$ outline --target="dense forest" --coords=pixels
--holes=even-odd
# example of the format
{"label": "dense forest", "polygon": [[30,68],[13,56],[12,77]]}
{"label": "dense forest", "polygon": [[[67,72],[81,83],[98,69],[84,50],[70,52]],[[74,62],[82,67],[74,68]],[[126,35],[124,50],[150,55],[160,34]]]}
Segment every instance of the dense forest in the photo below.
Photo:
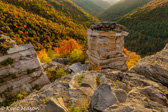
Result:
{"label": "dense forest", "polygon": [[104,8],[100,6],[99,6],[90,0],[72,0],[73,2],[84,10],[90,14],[95,15],[104,10]]}
{"label": "dense forest", "polygon": [[[88,26],[98,20],[96,20],[96,19],[85,12],[71,1],[69,0],[1,0],[0,3],[0,34],[3,34],[8,35],[18,43],[16,44],[32,43],[35,47],[36,50],[40,50],[44,48],[49,49],[47,48],[57,47],[57,44],[59,40],[73,38],[76,40],[79,40],[84,43],[86,39],[87,35],[86,34],[86,30]],[[1,49],[6,46],[1,43],[0,46]]]}
{"label": "dense forest", "polygon": [[143,55],[143,56],[152,54],[162,49],[168,41],[168,6],[168,0],[154,0],[124,16],[119,22],[127,27],[129,33],[130,33],[128,37],[125,38],[125,47],[128,49],[132,51],[135,51],[139,54]]}
{"label": "dense forest", "polygon": [[120,1],[113,5],[109,8],[103,11],[99,14],[97,15],[100,20],[109,20],[107,21],[112,20],[118,20],[119,17],[123,16],[128,13],[141,6],[146,4],[150,1],[152,0],[120,0]]}

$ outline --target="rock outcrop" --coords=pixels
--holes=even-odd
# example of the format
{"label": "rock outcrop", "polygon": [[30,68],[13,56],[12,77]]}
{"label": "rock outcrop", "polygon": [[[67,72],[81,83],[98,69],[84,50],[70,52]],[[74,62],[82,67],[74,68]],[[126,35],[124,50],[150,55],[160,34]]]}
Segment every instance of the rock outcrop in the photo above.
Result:
{"label": "rock outcrop", "polygon": [[168,43],[163,50],[151,56],[148,56],[140,60],[137,65],[131,68],[130,72],[137,73],[143,75],[148,78],[159,83],[161,83],[166,86],[168,87]]}
{"label": "rock outcrop", "polygon": [[14,47],[16,44],[17,43],[8,36],[1,34],[0,35],[0,42],[1,42],[5,44],[10,47]]}
{"label": "rock outcrop", "polygon": [[[80,108],[89,106],[85,109],[91,112],[115,112],[113,111],[122,112],[129,112],[133,111],[144,112],[153,112],[151,111],[168,112],[168,99],[166,96],[168,93],[168,89],[164,86],[148,79],[144,76],[133,73],[124,73],[119,71],[109,70],[103,70],[101,71],[86,71],[81,73],[73,74],[68,75],[57,80],[51,84],[47,85],[37,92],[31,94],[23,100],[22,100],[12,106],[17,107],[23,106],[28,107],[37,107],[41,110],[36,110],[36,112],[56,112],[58,109],[62,112],[67,112],[71,106],[80,107]],[[83,76],[80,83],[79,78],[82,74]],[[51,111],[50,108],[53,107]]]}
{"label": "rock outcrop", "polygon": [[[120,31],[124,28],[124,26],[116,24],[117,23],[108,23],[104,22],[106,23],[101,23],[95,24],[91,26],[91,29],[88,29],[88,33],[87,31],[88,37],[88,49],[87,53],[89,60],[89,64],[90,68],[97,66],[101,66],[103,68],[107,68],[119,70],[126,71],[128,68],[126,62],[128,58],[124,55],[122,47],[124,46],[124,36],[127,36],[128,34],[128,33],[124,31]],[[116,29],[120,30],[117,32]]]}
{"label": "rock outcrop", "polygon": [[3,56],[0,56],[0,98],[0,102],[4,101],[5,99],[10,98],[24,91],[28,91],[27,92],[31,91],[34,87],[38,85],[39,88],[43,87],[45,85],[50,83],[50,82],[47,77],[44,73],[39,60],[36,52],[34,49],[32,44],[27,44],[23,45],[15,46],[7,50],[7,55]]}

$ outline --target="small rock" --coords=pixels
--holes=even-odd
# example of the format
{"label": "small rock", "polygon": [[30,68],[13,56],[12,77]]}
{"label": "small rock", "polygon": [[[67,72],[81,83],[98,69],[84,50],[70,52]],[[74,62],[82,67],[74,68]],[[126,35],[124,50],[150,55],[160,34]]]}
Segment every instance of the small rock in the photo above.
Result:
{"label": "small rock", "polygon": [[71,61],[69,59],[65,58],[55,58],[51,60],[54,62],[60,63],[66,65]]}
{"label": "small rock", "polygon": [[72,64],[69,68],[75,73],[79,73],[83,71],[88,71],[89,69],[87,65],[85,64],[81,64],[81,62],[77,62],[79,63]]}

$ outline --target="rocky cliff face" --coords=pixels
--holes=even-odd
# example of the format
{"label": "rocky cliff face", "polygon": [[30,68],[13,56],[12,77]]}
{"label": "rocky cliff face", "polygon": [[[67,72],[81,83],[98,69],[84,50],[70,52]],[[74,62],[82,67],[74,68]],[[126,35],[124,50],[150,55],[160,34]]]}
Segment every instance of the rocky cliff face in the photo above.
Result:
{"label": "rocky cliff face", "polygon": [[5,99],[10,98],[24,91],[28,91],[28,92],[32,90],[34,86],[42,87],[46,84],[49,84],[50,82],[47,77],[44,73],[39,60],[36,52],[31,44],[27,44],[18,46],[15,45],[5,52],[7,52],[7,55],[3,56],[0,56],[0,102],[4,101]]}
{"label": "rocky cliff face", "polygon": [[137,65],[131,68],[130,72],[137,73],[143,75],[148,78],[159,83],[161,83],[166,86],[168,87],[168,43],[163,50],[159,52],[154,55],[150,56],[148,56],[140,60]]}
{"label": "rocky cliff face", "polygon": [[128,33],[121,30],[125,28],[125,27],[112,22],[113,23],[105,22],[101,22],[103,23],[99,23],[91,25],[91,26],[87,33],[88,35],[88,49],[87,53],[89,60],[89,64],[90,68],[97,66],[101,66],[103,68],[108,68],[125,71],[128,69],[126,62],[128,58],[125,56],[124,55],[122,47],[124,46],[124,36],[127,36],[128,34]]}
{"label": "rocky cliff face", "polygon": [[[167,69],[165,65],[167,64],[164,59],[166,59],[168,49],[168,45],[161,51],[152,56],[147,57],[143,59],[139,62],[137,66],[133,67],[130,71],[126,72],[117,71],[110,69],[103,70],[99,71],[85,71],[81,73],[73,74],[68,75],[57,80],[51,84],[45,86],[39,91],[33,93],[24,99],[13,105],[13,107],[23,106],[28,107],[38,107],[39,110],[36,109],[36,112],[67,112],[70,107],[73,106],[82,108],[86,107],[85,111],[94,112],[133,112],[131,111],[140,112],[168,112],[168,88],[160,83],[162,83],[161,78],[155,77],[155,71],[151,72],[151,75],[145,74],[144,69],[138,69],[139,65],[142,68],[146,68],[145,71],[150,71],[155,64],[163,64],[157,69],[163,71],[157,72],[157,76],[163,77],[163,73],[164,75],[168,74]],[[133,70],[137,70],[140,72],[133,72]],[[153,82],[152,73],[155,79]],[[151,61],[152,59],[157,62]],[[147,64],[150,67],[146,67]],[[142,75],[137,73],[143,73]]]}

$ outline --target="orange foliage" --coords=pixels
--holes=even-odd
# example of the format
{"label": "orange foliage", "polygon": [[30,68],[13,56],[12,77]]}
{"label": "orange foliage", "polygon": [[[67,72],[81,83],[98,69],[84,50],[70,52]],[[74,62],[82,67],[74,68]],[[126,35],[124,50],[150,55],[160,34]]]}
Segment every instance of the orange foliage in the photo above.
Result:
{"label": "orange foliage", "polygon": [[94,71],[98,71],[102,70],[102,67],[100,66],[96,66],[91,69]]}
{"label": "orange foliage", "polygon": [[59,43],[58,43],[60,47],[59,48],[55,48],[54,51],[60,54],[64,54],[68,55],[73,51],[76,49],[81,50],[82,46],[78,44],[78,42],[76,40],[72,39],[68,40],[63,40]]}
{"label": "orange foliage", "polygon": [[141,58],[141,56],[136,54],[135,52],[128,51],[126,48],[122,47],[123,50],[125,55],[128,56],[127,64],[129,69],[133,66],[135,66]]}

